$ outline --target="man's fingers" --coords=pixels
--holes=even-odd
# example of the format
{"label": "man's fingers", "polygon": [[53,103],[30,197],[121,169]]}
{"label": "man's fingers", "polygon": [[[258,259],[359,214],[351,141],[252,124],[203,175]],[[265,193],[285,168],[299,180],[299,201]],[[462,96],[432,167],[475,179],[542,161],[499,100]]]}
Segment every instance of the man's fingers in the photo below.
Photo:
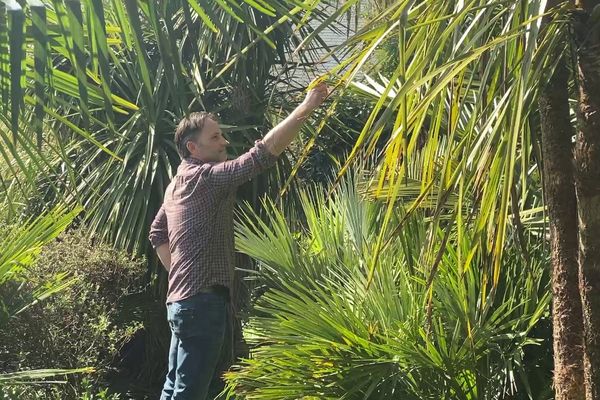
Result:
{"label": "man's fingers", "polygon": [[327,94],[328,90],[328,88],[326,84],[325,83],[321,83],[313,89],[321,93]]}
{"label": "man's fingers", "polygon": [[307,94],[306,99],[310,101],[315,103],[315,106],[319,105],[325,101],[330,94],[328,88],[327,84],[324,82],[325,76],[323,76],[313,80],[308,86],[307,89]]}
{"label": "man's fingers", "polygon": [[321,76],[312,80],[307,87],[306,90],[309,91],[314,89],[322,84],[325,78],[325,76]]}

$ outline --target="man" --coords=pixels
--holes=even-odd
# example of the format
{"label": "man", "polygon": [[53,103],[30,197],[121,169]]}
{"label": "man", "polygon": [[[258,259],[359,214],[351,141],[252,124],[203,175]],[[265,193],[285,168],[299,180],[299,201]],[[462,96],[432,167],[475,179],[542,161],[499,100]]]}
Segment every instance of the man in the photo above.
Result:
{"label": "man", "polygon": [[236,188],[275,163],[277,158],[297,135],[306,118],[324,101],[328,93],[326,85],[321,83],[307,93],[304,101],[283,121],[275,127],[249,151],[235,160],[227,161],[226,147],[229,143],[223,136],[215,115],[203,112],[191,114],[179,123],[175,133],[175,142],[182,161],[176,175],[166,189],[164,201],[152,224],[149,238],[169,276],[167,299],[167,315],[172,334],[169,355],[169,367],[161,397],[162,400],[206,400],[209,386],[216,369],[224,339],[230,290],[233,284],[234,254],[233,215]]}

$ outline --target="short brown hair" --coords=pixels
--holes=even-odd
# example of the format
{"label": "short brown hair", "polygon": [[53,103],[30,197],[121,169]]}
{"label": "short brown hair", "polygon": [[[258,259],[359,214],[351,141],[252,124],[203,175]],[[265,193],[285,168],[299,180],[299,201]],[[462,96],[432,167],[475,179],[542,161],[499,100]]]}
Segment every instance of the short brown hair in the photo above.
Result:
{"label": "short brown hair", "polygon": [[206,119],[209,118],[218,123],[218,118],[215,114],[203,111],[200,112],[194,112],[183,118],[178,124],[175,133],[175,138],[174,138],[178,153],[182,159],[190,156],[189,150],[187,148],[187,142],[201,132]]}

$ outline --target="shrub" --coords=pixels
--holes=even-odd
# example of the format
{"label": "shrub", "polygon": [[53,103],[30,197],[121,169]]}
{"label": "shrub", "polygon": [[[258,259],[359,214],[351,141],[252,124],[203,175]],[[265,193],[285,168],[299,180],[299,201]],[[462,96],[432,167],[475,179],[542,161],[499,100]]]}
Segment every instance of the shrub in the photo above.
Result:
{"label": "shrub", "polygon": [[[40,257],[27,271],[27,280],[20,284],[35,287],[50,277],[65,273],[71,274],[76,280],[75,284],[28,309],[10,320],[6,326],[0,327],[0,372],[10,372],[38,368],[74,368],[86,366],[96,367],[97,372],[88,381],[79,375],[69,379],[68,384],[43,389],[30,387],[24,392],[19,392],[18,398],[40,398],[40,392],[45,393],[46,398],[74,398],[88,393],[88,398],[93,391],[92,386],[98,383],[113,364],[121,346],[141,327],[141,322],[130,316],[123,316],[120,306],[125,296],[143,290],[144,259],[133,259],[125,253],[93,240],[88,239],[83,231],[77,230],[62,236],[44,248]],[[10,297],[12,291],[16,292],[16,285],[8,285],[1,290],[9,292],[2,295]]]}

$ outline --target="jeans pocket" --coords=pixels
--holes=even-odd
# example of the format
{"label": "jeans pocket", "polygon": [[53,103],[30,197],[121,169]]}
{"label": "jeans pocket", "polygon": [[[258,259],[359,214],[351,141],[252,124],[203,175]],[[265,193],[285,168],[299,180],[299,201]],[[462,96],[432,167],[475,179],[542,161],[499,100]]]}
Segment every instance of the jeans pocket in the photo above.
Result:
{"label": "jeans pocket", "polygon": [[172,331],[178,338],[183,339],[195,336],[203,336],[218,333],[224,329],[226,316],[226,306],[224,301],[220,298],[207,295],[179,302],[175,302],[168,305],[168,321]]}
{"label": "jeans pocket", "polygon": [[193,336],[196,330],[197,322],[196,309],[184,307],[176,303],[174,303],[169,306],[168,321],[172,331],[177,337],[182,338]]}

